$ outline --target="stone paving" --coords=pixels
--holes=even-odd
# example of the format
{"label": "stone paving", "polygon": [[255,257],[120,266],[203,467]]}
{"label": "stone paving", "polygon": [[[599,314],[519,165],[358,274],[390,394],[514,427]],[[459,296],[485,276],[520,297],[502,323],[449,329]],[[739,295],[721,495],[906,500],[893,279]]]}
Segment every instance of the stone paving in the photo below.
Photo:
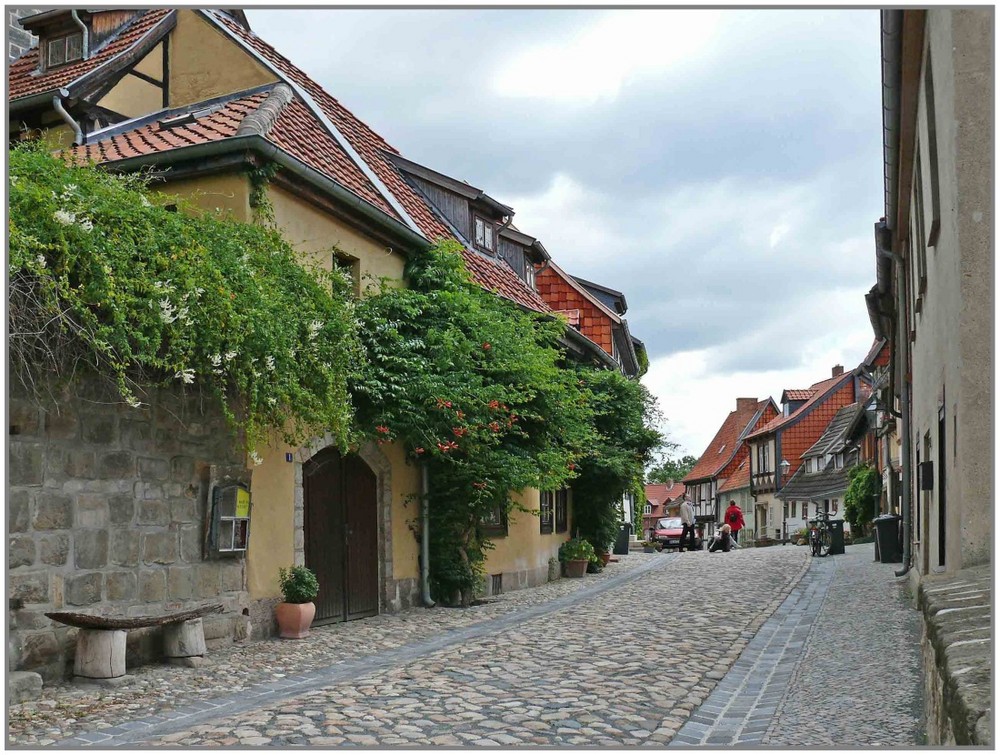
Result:
{"label": "stone paving", "polygon": [[[62,690],[51,700],[11,707],[10,728],[14,744],[211,746],[246,745],[565,745],[664,745],[673,737],[796,584],[809,560],[804,548],[772,548],[721,553],[631,554],[599,575],[505,595],[496,602],[470,609],[420,609],[315,630],[309,641],[259,643],[218,658],[210,669],[184,670],[155,666],[137,670],[133,692]],[[737,578],[747,589],[734,597],[729,586]]]}
{"label": "stone paving", "polygon": [[697,709],[671,742],[670,746],[790,746],[836,748],[848,746],[910,746],[921,744],[921,678],[918,616],[893,573],[895,565],[874,563],[872,545],[848,546],[846,554],[812,561],[810,570],[771,617],[702,706]]}

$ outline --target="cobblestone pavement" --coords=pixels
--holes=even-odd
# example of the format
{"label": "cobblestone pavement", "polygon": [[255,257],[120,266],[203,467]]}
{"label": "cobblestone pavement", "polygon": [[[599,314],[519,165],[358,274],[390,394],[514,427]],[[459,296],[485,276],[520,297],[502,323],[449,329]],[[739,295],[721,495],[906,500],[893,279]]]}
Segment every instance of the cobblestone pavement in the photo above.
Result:
{"label": "cobblestone pavement", "polygon": [[849,546],[845,555],[812,560],[808,573],[770,618],[703,705],[697,709],[671,742],[671,746],[790,746],[817,747],[920,745],[921,705],[921,679],[918,617],[892,573],[896,566],[873,563],[872,545]]}
{"label": "cobblestone pavement", "polygon": [[[10,709],[14,744],[181,745],[513,745],[520,744],[605,745],[666,744],[707,695],[799,579],[808,559],[804,548],[771,548],[720,554],[630,555],[601,574],[513,593],[492,604],[470,609],[420,609],[316,630],[307,641],[258,643],[217,660],[211,669],[195,670],[212,688],[197,695],[186,670],[152,666],[131,702],[119,691],[60,694],[47,705],[27,704]],[[729,596],[734,579],[748,587],[740,596]],[[218,672],[253,666],[229,680]],[[172,687],[167,693],[154,689],[158,683]]]}

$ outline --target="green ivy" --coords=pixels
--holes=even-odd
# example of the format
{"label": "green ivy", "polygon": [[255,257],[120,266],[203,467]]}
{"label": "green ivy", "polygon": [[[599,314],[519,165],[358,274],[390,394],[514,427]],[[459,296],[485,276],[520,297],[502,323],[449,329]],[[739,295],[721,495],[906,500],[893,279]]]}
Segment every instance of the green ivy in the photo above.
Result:
{"label": "green ivy", "polygon": [[[141,176],[116,176],[89,166],[74,166],[30,145],[9,152],[9,315],[12,370],[28,384],[44,371],[68,376],[79,361],[113,380],[123,401],[139,408],[147,388],[156,385],[188,386],[211,394],[252,451],[272,427],[281,429],[289,443],[328,430],[344,444],[350,436],[352,415],[347,379],[362,361],[349,283],[341,274],[305,265],[276,229],[241,223],[184,206],[179,199],[148,193]],[[182,212],[169,211],[165,203],[180,204]]]}
{"label": "green ivy", "polygon": [[848,488],[845,494],[845,517],[851,528],[851,535],[862,536],[874,517],[876,507],[881,491],[881,479],[879,473],[873,466],[866,464],[858,464],[850,469],[848,474],[849,482]]}
{"label": "green ivy", "polygon": [[559,341],[564,326],[558,321],[527,313],[471,282],[455,242],[445,242],[412,260],[406,272],[410,288],[398,288],[389,282],[358,306],[361,335],[369,360],[352,389],[362,430],[380,442],[402,441],[414,460],[428,465],[431,481],[431,579],[435,597],[448,603],[460,597],[467,604],[480,582],[489,538],[483,523],[495,514],[506,518],[516,507],[510,493],[530,488],[558,489],[574,476],[577,462],[594,439],[588,395],[577,372],[564,367]]}

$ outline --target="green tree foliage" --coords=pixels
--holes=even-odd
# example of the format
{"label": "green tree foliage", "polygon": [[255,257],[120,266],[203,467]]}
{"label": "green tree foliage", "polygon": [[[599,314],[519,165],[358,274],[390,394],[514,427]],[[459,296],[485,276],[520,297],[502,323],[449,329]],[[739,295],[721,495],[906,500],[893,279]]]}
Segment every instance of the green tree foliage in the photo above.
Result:
{"label": "green tree foliage", "polygon": [[80,362],[114,381],[123,401],[140,408],[145,390],[154,385],[187,385],[212,395],[252,450],[270,428],[280,428],[290,442],[316,432],[331,431],[343,444],[349,436],[352,416],[346,377],[361,360],[349,284],[341,275],[303,266],[292,248],[275,229],[240,223],[187,208],[185,212],[168,212],[162,195],[148,195],[140,176],[116,176],[89,166],[73,166],[35,147],[21,147],[9,152],[9,317],[12,372],[30,387],[45,373],[69,376]]}
{"label": "green tree foliage", "polygon": [[680,481],[693,469],[698,459],[690,454],[678,457],[674,455],[680,444],[668,442],[664,444],[664,453],[651,469],[647,477],[648,483],[663,484],[669,480]]}
{"label": "green tree foliage", "polygon": [[563,326],[560,322],[528,314],[470,281],[456,243],[447,241],[413,259],[406,270],[409,289],[384,283],[380,292],[358,304],[362,340],[370,360],[351,387],[363,432],[383,443],[393,440],[404,442],[412,459],[428,465],[430,476],[431,587],[437,599],[452,603],[457,595],[467,604],[481,581],[485,551],[491,546],[483,523],[496,516],[506,517],[515,507],[509,492],[528,488],[555,489],[566,485],[582,452],[593,440],[590,403],[576,371],[564,369],[558,342]]}
{"label": "green tree foliage", "polygon": [[849,485],[845,495],[845,517],[851,528],[851,532],[856,536],[861,536],[867,529],[875,514],[876,507],[881,491],[881,479],[877,470],[868,464],[858,464],[849,470]]}
{"label": "green tree foliage", "polygon": [[580,462],[577,478],[572,483],[574,529],[578,535],[588,540],[598,552],[606,552],[616,537],[621,525],[621,503],[624,494],[641,486],[644,470],[662,441],[662,435],[652,428],[656,424],[657,412],[654,398],[641,383],[627,379],[618,372],[578,368],[582,384],[587,390],[593,417],[595,439]]}

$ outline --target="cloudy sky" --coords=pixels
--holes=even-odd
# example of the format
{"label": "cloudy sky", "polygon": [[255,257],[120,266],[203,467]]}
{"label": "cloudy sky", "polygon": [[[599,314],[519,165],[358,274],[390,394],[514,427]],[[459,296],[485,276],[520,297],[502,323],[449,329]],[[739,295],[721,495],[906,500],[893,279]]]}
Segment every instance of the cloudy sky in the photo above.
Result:
{"label": "cloudy sky", "polygon": [[631,331],[648,347],[652,366],[644,381],[659,398],[669,436],[687,452],[700,455],[739,396],[767,397],[829,377],[834,364],[856,367],[873,341],[862,296],[875,280],[872,226],[882,213],[879,15],[872,10],[313,10],[247,11],[251,26],[408,157],[476,185],[515,209],[517,227],[540,238],[564,270],[625,292]]}

